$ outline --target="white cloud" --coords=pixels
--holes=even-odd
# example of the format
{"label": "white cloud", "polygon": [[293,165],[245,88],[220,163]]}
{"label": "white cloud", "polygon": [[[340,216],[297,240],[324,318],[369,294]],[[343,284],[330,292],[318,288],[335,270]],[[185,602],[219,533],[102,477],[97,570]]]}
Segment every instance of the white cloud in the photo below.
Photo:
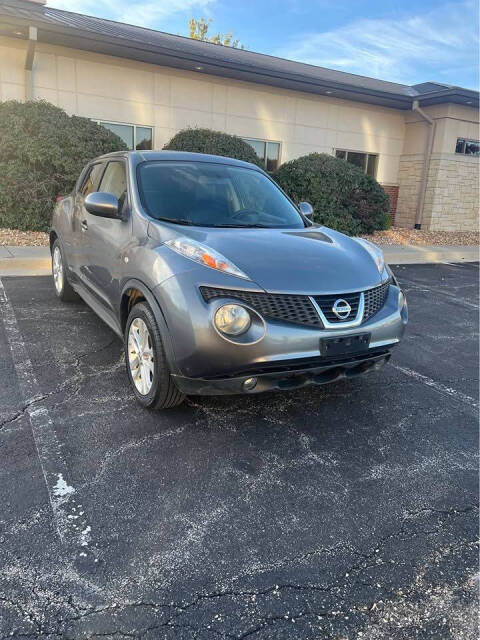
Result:
{"label": "white cloud", "polygon": [[162,28],[158,21],[164,20],[176,14],[187,13],[189,18],[192,9],[200,9],[205,10],[217,0],[163,0],[132,2],[125,0],[47,0],[47,6],[74,12],[97,16],[131,24],[153,28]]}
{"label": "white cloud", "polygon": [[[356,20],[334,30],[314,33],[297,34],[289,45],[276,51],[275,55],[313,64],[377,78],[411,84],[429,79],[444,81],[450,76],[450,84],[457,84],[456,72],[468,69],[473,72],[477,65],[476,54],[478,44],[476,6],[472,0],[438,5],[433,11],[419,15],[409,15],[396,18],[362,19]],[[424,71],[431,73],[433,69],[436,77],[425,77]]]}

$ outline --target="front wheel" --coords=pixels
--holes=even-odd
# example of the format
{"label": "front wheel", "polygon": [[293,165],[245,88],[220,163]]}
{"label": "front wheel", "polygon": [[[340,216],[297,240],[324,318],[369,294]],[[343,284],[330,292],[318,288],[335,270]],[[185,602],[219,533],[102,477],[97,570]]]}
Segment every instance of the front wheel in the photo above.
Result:
{"label": "front wheel", "polygon": [[183,402],[184,396],[177,388],[172,378],[165,355],[162,339],[154,316],[149,306],[144,302],[140,302],[131,309],[127,322],[124,338],[124,345],[127,369],[130,381],[137,400],[142,406],[153,409],[163,409],[177,406]]}
{"label": "front wheel", "polygon": [[78,300],[78,296],[68,281],[66,273],[66,266],[60,244],[59,240],[57,238],[52,247],[52,274],[54,283],[55,293],[60,300],[69,302]]}

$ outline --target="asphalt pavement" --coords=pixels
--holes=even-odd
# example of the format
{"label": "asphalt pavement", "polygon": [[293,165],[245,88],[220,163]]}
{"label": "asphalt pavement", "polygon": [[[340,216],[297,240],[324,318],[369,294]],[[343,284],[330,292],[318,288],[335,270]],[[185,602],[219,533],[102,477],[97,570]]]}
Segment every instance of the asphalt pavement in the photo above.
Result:
{"label": "asphalt pavement", "polygon": [[298,640],[416,638],[477,639],[478,567],[478,263],[394,266],[407,295],[410,317],[406,335],[384,370],[321,387],[308,387],[294,392],[243,397],[191,398],[183,406],[157,414],[142,409],[135,402],[127,380],[121,342],[84,303],[60,304],[47,277],[1,277],[0,282],[0,638],[94,638]]}

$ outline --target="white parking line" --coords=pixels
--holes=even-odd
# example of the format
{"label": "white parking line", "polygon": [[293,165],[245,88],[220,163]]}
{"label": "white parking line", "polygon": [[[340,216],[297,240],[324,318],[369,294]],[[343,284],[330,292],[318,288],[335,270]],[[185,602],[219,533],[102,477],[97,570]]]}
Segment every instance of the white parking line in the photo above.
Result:
{"label": "white parking line", "polygon": [[23,401],[24,411],[28,416],[38,457],[45,482],[57,532],[62,543],[76,547],[82,555],[87,555],[91,534],[91,529],[87,522],[82,505],[77,501],[75,488],[68,484],[68,469],[47,407],[41,404],[42,396],[41,389],[35,376],[33,366],[28,356],[24,341],[18,325],[14,310],[7,296],[3,283],[0,277],[0,316],[3,321],[5,332]]}
{"label": "white parking line", "polygon": [[393,368],[397,369],[406,375],[415,379],[443,394],[449,395],[462,402],[470,405],[474,408],[478,408],[478,402],[473,398],[467,395],[462,392],[447,386],[411,369],[394,364],[392,364]]}

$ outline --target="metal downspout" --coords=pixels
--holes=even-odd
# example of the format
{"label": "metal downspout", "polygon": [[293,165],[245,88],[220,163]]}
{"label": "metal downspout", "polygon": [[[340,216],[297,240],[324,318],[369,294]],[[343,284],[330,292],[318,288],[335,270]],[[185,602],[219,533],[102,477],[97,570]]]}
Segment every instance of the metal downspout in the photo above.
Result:
{"label": "metal downspout", "polygon": [[33,64],[35,55],[35,51],[37,39],[37,28],[33,26],[29,26],[28,31],[28,47],[25,62],[25,100],[29,101],[33,99]]}
{"label": "metal downspout", "polygon": [[425,198],[430,162],[435,134],[435,129],[436,125],[435,121],[428,116],[419,106],[418,100],[414,100],[412,106],[412,110],[418,113],[428,125],[428,131],[425,145],[424,160],[420,189],[418,197],[415,225],[415,229],[421,229],[423,218]]}

